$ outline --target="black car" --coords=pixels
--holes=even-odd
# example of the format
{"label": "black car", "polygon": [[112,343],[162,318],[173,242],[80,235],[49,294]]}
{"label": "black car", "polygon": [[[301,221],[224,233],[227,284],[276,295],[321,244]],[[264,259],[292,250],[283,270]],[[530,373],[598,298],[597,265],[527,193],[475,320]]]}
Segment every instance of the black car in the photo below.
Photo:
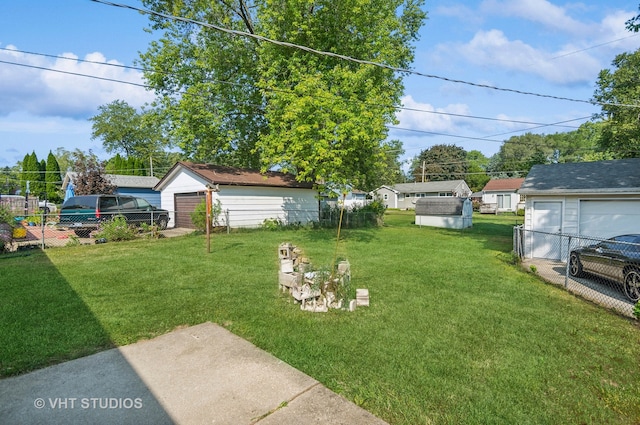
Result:
{"label": "black car", "polygon": [[126,195],[101,195],[85,195],[71,197],[64,202],[60,211],[59,227],[73,229],[77,236],[87,237],[92,230],[96,229],[101,222],[111,219],[116,216],[123,216],[129,224],[138,225],[145,223],[157,225],[161,230],[166,229],[169,221],[169,212],[163,209],[159,209],[153,206],[145,199]]}
{"label": "black car", "polygon": [[593,245],[583,247],[573,250],[570,254],[569,272],[573,276],[579,277],[587,273],[615,281],[622,285],[626,296],[634,302],[638,302],[640,298],[640,234],[629,234],[614,237]]}

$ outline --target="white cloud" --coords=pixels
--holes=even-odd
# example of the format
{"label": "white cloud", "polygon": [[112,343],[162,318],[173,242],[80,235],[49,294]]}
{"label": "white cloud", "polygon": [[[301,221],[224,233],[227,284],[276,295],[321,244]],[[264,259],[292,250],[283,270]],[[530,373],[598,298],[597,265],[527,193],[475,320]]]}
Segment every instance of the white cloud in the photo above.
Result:
{"label": "white cloud", "polygon": [[[575,52],[574,46],[568,46],[556,52],[547,52],[536,48],[520,40],[509,40],[501,30],[479,31],[467,44],[444,44],[439,47],[439,54],[460,55],[468,62],[477,66],[504,72],[516,71],[520,73],[535,75],[557,84],[571,84],[592,82],[602,67],[600,61],[592,57],[586,52]],[[570,61],[562,61],[553,59],[565,55],[569,52],[573,53]]]}
{"label": "white cloud", "polygon": [[26,112],[13,112],[0,117],[0,167],[15,165],[17,161],[21,161],[26,153],[36,152],[38,159],[44,159],[49,151],[54,151],[60,147],[72,151],[78,148],[85,151],[91,150],[102,158],[106,157],[100,140],[90,140],[91,124],[86,118],[79,119],[65,118],[50,116],[35,116]]}
{"label": "white cloud", "polygon": [[[143,85],[142,76],[139,71],[118,67],[78,61],[78,57],[70,53],[66,53],[57,58],[32,55],[15,51],[1,50],[0,60],[15,63],[21,65],[0,64],[0,116],[13,112],[24,111],[37,116],[86,117],[96,114],[98,106],[120,99],[126,101],[134,107],[139,107],[152,100],[152,95],[142,87],[121,83],[120,81]],[[88,61],[103,62],[119,65],[118,61],[108,60],[99,52],[87,54],[84,59]],[[93,78],[82,76],[87,74]]]}
{"label": "white cloud", "polygon": [[557,6],[546,0],[508,0],[504,1],[496,0],[487,0],[482,3],[481,8],[485,13],[491,13],[500,15],[511,16],[527,20],[541,24],[548,28],[567,33],[582,34],[588,29],[588,25],[572,18],[568,16],[564,8]]}
{"label": "white cloud", "polygon": [[459,4],[452,4],[454,5],[441,6],[437,7],[434,11],[429,13],[429,18],[433,15],[444,17],[455,18],[459,20],[464,22],[468,22],[478,24],[482,21],[482,17],[469,7]]}
{"label": "white cloud", "polygon": [[456,115],[469,115],[469,109],[467,105],[461,104],[450,104],[443,108],[436,108],[432,105],[427,103],[422,103],[415,101],[411,95],[403,97],[402,102],[403,108],[398,112],[397,117],[400,122],[399,127],[414,130],[431,132],[446,133],[458,129],[462,122],[462,118],[456,117]]}

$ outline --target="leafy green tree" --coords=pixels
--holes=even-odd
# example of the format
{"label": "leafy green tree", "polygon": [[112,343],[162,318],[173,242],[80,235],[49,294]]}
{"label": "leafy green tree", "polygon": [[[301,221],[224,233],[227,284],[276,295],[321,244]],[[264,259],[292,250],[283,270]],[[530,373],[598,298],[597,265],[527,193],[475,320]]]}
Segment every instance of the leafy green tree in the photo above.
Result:
{"label": "leafy green tree", "polygon": [[147,176],[147,172],[146,163],[142,159],[135,157],[124,158],[118,154],[107,161],[105,168],[106,173],[125,175]]}
{"label": "leafy green tree", "polygon": [[380,177],[380,181],[375,185],[379,187],[384,184],[391,185],[398,183],[403,182],[405,178],[400,158],[404,153],[404,150],[402,146],[402,142],[398,140],[392,140],[387,143],[383,144],[382,148],[385,156],[385,166]]}
{"label": "leafy green tree", "polygon": [[102,138],[104,149],[109,153],[116,152],[124,152],[126,156],[133,155],[136,150],[137,145],[142,142],[143,137],[141,134],[141,119],[137,111],[126,102],[121,100],[116,100],[106,105],[99,106],[99,114],[90,118],[92,122],[92,139]]}
{"label": "leafy green tree", "polygon": [[[403,92],[402,76],[388,69],[356,63],[339,58],[318,55],[305,51],[263,42],[259,51],[262,68],[260,85],[266,90],[266,118],[270,124],[269,131],[259,139],[257,146],[261,153],[263,166],[277,165],[296,174],[299,180],[315,182],[320,180],[367,189],[374,188],[387,162],[383,144],[387,136],[387,125],[395,122],[395,108]],[[261,12],[261,28],[266,36],[273,39],[285,39],[289,42],[364,60],[380,62],[393,67],[408,68],[413,60],[413,42],[426,15],[420,8],[422,1],[386,0],[297,0],[291,1],[265,0]]]}
{"label": "leafy green tree", "polygon": [[467,164],[468,163],[467,173],[465,180],[468,185],[473,192],[481,191],[490,179],[490,176],[486,173],[489,162],[489,159],[481,152],[477,150],[473,150],[466,153]]}
{"label": "leafy green tree", "polygon": [[[160,40],[152,42],[149,48],[141,57],[147,82],[159,96],[156,102],[166,130],[187,159],[221,164],[256,168],[260,166],[259,153],[254,150],[256,141],[260,134],[266,131],[263,96],[258,85],[260,69],[257,62],[259,43],[253,39],[229,34],[205,27],[151,16],[152,29],[165,34]],[[154,11],[220,25],[232,30],[256,33],[257,5],[243,0],[174,2],[166,0],[143,0],[144,5]]]}
{"label": "leafy green tree", "polygon": [[161,156],[161,152],[170,145],[168,138],[164,136],[163,127],[160,123],[160,117],[157,111],[153,110],[140,113],[126,102],[121,100],[117,100],[99,107],[100,113],[90,118],[92,122],[92,139],[102,139],[105,150],[110,153],[123,153],[127,159],[136,157],[139,161],[152,161],[154,157]]}
{"label": "leafy green tree", "polygon": [[21,187],[22,194],[27,193],[27,182],[29,182],[28,190],[31,197],[40,197],[44,195],[45,188],[44,183],[44,171],[34,151],[30,154],[26,154],[22,162]]}
{"label": "leafy green tree", "polygon": [[54,154],[50,151],[48,155],[46,163],[45,184],[46,198],[53,202],[60,202],[62,199],[60,191],[62,180],[59,164]]}
{"label": "leafy green tree", "polygon": [[55,155],[60,168],[61,172],[65,173],[68,171],[73,171],[73,166],[75,162],[74,156],[74,152],[66,150],[62,147],[60,147],[55,150],[54,156]]}
{"label": "leafy green tree", "polygon": [[467,153],[463,148],[453,145],[439,144],[422,151],[413,161],[412,172],[416,182],[429,181],[440,181],[464,179],[468,171]]}
{"label": "leafy green tree", "polygon": [[610,155],[606,151],[601,149],[601,143],[603,123],[599,121],[590,121],[583,124],[576,130],[568,132],[557,133],[546,136],[547,145],[555,150],[554,159],[561,163],[570,162],[579,162],[593,160],[588,158],[597,158],[604,159]]}
{"label": "leafy green tree", "polygon": [[640,156],[640,106],[638,102],[640,95],[640,86],[638,82],[640,75],[640,50],[630,53],[618,54],[612,63],[613,70],[605,69],[600,71],[597,82],[597,87],[594,93],[593,100],[600,103],[601,111],[598,116],[602,119],[602,135],[600,141],[601,150],[606,151],[618,158],[628,158]]}
{"label": "leafy green tree", "polygon": [[551,145],[545,135],[529,133],[519,136],[513,136],[502,144],[496,157],[492,159],[490,167],[487,169],[492,173],[501,172],[503,177],[516,177],[525,176],[533,165],[549,163],[554,155],[556,149]]}
{"label": "leafy green tree", "polygon": [[5,166],[0,171],[0,194],[15,194],[20,188],[20,172],[18,166],[11,167]]}
{"label": "leafy green tree", "polygon": [[[321,55],[192,24],[152,17],[153,28],[165,33],[142,57],[148,83],[161,95],[158,101],[170,123],[169,131],[187,158],[262,169],[274,167],[295,173],[299,181],[329,181],[368,190],[378,182],[388,159],[384,144],[387,134],[387,124],[395,122],[395,109],[403,92],[402,76],[388,69]],[[228,28],[363,60],[380,62],[392,67],[408,68],[413,60],[413,42],[426,15],[421,9],[424,0],[293,0],[285,2],[272,0],[243,1],[175,2],[164,0],[144,0],[145,5],[153,10],[216,24]]]}
{"label": "leafy green tree", "polygon": [[625,22],[625,28],[629,31],[633,32],[637,32],[640,31],[640,14],[639,14]]}

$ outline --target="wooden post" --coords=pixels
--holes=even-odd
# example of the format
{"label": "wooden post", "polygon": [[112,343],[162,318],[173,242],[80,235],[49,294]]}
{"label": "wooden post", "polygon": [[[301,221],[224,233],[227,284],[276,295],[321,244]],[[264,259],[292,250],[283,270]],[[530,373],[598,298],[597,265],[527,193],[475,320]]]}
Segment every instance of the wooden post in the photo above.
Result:
{"label": "wooden post", "polygon": [[211,211],[212,209],[212,192],[220,192],[219,185],[206,184],[206,222],[207,252],[211,253],[210,246],[211,229],[212,221]]}
{"label": "wooden post", "polygon": [[209,253],[211,252],[210,247],[211,219],[212,195],[212,188],[207,185],[206,196],[206,226],[207,248],[207,252]]}

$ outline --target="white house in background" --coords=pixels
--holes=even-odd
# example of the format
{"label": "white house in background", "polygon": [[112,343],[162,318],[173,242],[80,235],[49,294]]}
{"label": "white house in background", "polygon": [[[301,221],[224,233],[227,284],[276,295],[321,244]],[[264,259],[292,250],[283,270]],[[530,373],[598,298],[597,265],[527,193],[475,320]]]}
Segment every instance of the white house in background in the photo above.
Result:
{"label": "white house in background", "polygon": [[560,234],[602,238],[631,233],[640,233],[640,158],[607,161],[537,165],[533,166],[518,192],[526,196],[524,225],[525,233],[525,256],[530,258],[567,259],[567,240],[555,234]]}
{"label": "white house in background", "polygon": [[453,180],[449,181],[437,181],[418,183],[403,183],[390,186],[382,186],[374,191],[375,195],[383,201],[387,208],[410,209],[415,209],[415,204],[417,199],[425,197],[437,196],[444,197],[456,197],[467,198],[471,196],[472,192],[464,180]]}
{"label": "white house in background", "polygon": [[306,223],[319,220],[319,202],[317,194],[311,183],[298,182],[292,175],[279,172],[268,172],[263,174],[258,171],[217,165],[187,162],[177,162],[154,188],[161,192],[161,207],[170,211],[170,222],[176,227],[194,228],[190,215],[199,203],[205,200],[207,187],[217,187],[220,191],[212,193],[214,203],[220,202],[220,206],[227,214],[221,214],[219,220],[220,224],[232,227],[259,227],[266,219],[276,219],[285,224],[298,223]]}
{"label": "white house in background", "polygon": [[371,200],[367,193],[360,190],[354,189],[347,192],[343,200],[342,193],[334,192],[325,193],[321,195],[321,205],[326,205],[335,208],[341,208],[344,200],[345,209],[360,208],[368,204]]}
{"label": "white house in background", "polygon": [[518,191],[526,178],[510,178],[506,179],[490,179],[482,190],[481,212],[515,212],[520,208],[524,208],[524,205],[519,206],[521,199]]}

